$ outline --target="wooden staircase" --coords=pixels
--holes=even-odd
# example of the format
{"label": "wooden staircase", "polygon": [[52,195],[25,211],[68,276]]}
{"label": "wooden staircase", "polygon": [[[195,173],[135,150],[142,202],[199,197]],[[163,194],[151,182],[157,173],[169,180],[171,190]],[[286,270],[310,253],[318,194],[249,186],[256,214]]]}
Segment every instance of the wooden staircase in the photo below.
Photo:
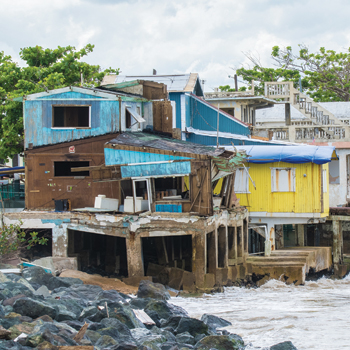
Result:
{"label": "wooden staircase", "polygon": [[249,256],[246,261],[249,273],[264,276],[268,276],[268,279],[279,279],[284,281],[288,284],[293,283],[297,285],[306,283],[305,282],[306,275],[310,272],[311,268],[315,272],[330,269],[332,265],[332,247],[291,247],[273,251],[269,257],[259,256]]}

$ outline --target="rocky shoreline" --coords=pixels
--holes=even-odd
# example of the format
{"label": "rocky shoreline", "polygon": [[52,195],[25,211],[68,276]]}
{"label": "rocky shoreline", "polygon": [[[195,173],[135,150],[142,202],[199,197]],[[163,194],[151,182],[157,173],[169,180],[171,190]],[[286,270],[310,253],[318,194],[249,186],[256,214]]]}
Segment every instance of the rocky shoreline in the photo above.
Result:
{"label": "rocky shoreline", "polygon": [[[138,349],[149,350],[171,350],[190,349],[207,350],[214,349],[223,350],[254,349],[245,344],[240,336],[230,333],[223,328],[231,323],[213,315],[204,314],[200,320],[189,317],[185,310],[168,302],[170,295],[163,285],[145,281],[140,282],[137,298],[112,290],[103,290],[100,286],[84,284],[79,278],[55,277],[39,267],[30,267],[23,270],[22,276],[11,274],[0,274],[0,349],[55,349],[98,350],[107,349],[130,350]],[[296,349],[290,341],[271,346],[270,350],[291,350]]]}

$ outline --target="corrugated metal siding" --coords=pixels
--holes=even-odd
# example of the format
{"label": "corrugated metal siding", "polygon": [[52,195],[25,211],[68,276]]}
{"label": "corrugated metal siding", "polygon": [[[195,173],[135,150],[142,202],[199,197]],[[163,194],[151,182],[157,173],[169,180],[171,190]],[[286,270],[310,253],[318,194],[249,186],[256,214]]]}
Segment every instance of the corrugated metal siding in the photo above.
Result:
{"label": "corrugated metal siding", "polygon": [[[97,136],[119,131],[119,101],[103,100],[98,101],[70,100],[53,101],[51,100],[34,100],[32,101],[25,101],[25,148],[28,148],[28,144],[32,143],[34,147],[39,146],[53,144],[80,139],[92,136]],[[52,129],[52,106],[57,104],[64,105],[91,105],[91,128],[83,129],[67,129],[63,128],[57,129]]]}
{"label": "corrugated metal siding", "polygon": [[185,162],[168,163],[154,164],[150,164],[130,166],[121,166],[121,172],[122,178],[137,177],[160,176],[186,175],[188,175],[191,171],[191,161],[183,161]]}
{"label": "corrugated metal siding", "polygon": [[100,99],[103,97],[100,97],[92,95],[80,93],[72,91],[68,92],[62,93],[52,95],[51,93],[50,95],[37,98],[38,99],[62,99]]}
{"label": "corrugated metal siding", "polygon": [[[249,163],[249,173],[256,185],[256,191],[250,181],[249,188],[250,193],[237,193],[241,206],[247,206],[249,211],[254,212],[267,212],[274,213],[278,212],[297,213],[321,213],[321,166],[313,163],[297,164],[293,164],[281,162],[274,162],[276,163],[258,164]],[[296,192],[271,192],[271,168],[278,167],[296,168]],[[328,206],[328,202],[329,192],[323,194],[324,198],[325,210]]]}
{"label": "corrugated metal siding", "polygon": [[170,155],[153,153],[145,152],[138,152],[120,149],[105,148],[104,152],[105,154],[105,165],[118,165],[132,163],[152,162],[159,161],[182,160],[187,160],[192,158],[188,157],[174,156]]}
{"label": "corrugated metal siding", "polygon": [[327,163],[322,165],[322,169],[325,170],[326,174],[326,183],[322,185],[327,186],[327,189],[325,193],[323,193],[324,208],[324,212],[325,216],[328,216],[329,214],[329,193],[330,189],[329,182],[329,163]]}
{"label": "corrugated metal siding", "polygon": [[169,93],[169,97],[170,101],[174,101],[176,104],[176,128],[181,128],[181,97],[182,93]]}
{"label": "corrugated metal siding", "polygon": [[[190,120],[187,126],[191,126],[196,129],[202,130],[213,131],[217,131],[217,110],[213,108],[204,102],[190,95]],[[243,125],[239,122],[223,113],[220,112],[219,121],[219,130],[223,132],[227,132],[242,135],[249,135],[250,131],[248,127]]]}

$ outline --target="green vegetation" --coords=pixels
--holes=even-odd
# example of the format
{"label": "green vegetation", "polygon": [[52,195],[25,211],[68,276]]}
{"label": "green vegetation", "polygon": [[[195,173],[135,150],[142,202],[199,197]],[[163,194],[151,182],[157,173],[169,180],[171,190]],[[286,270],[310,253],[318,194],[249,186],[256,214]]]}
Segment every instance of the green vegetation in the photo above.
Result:
{"label": "green vegetation", "polygon": [[[250,86],[253,79],[255,83],[255,93],[259,95],[264,95],[264,82],[275,81],[293,81],[295,88],[299,88],[299,79],[301,81],[303,92],[307,94],[317,102],[340,101],[350,101],[350,47],[345,53],[341,52],[338,53],[333,50],[327,50],[322,46],[318,52],[313,53],[304,45],[299,45],[299,49],[297,53],[293,53],[292,47],[281,48],[277,46],[272,47],[271,57],[275,64],[275,68],[271,68],[263,67],[259,59],[249,53],[245,55],[252,62],[252,67],[246,68],[242,67],[237,70],[236,74],[244,79],[242,80]],[[230,86],[223,86],[223,91],[230,91]]]}
{"label": "green vegetation", "polygon": [[17,224],[3,225],[2,229],[0,229],[0,262],[13,259],[17,257],[21,250],[25,249],[29,249],[35,245],[46,245],[48,240],[47,238],[43,237],[38,237],[38,232],[33,232],[27,233],[20,228],[21,223]]}

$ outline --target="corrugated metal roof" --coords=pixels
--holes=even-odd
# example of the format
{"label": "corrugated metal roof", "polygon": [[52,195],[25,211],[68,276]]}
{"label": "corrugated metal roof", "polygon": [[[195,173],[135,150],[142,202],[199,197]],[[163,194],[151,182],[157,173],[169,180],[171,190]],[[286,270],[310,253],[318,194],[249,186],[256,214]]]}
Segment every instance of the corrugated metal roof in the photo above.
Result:
{"label": "corrugated metal roof", "polygon": [[201,155],[215,156],[219,156],[225,152],[225,149],[221,148],[216,148],[197,144],[175,139],[170,138],[163,136],[156,135],[144,132],[127,132],[122,134],[108,142],[105,144],[123,145],[141,147],[149,147],[163,150],[168,151],[173,151],[196,154]]}
{"label": "corrugated metal roof", "polygon": [[[188,92],[192,92],[196,89],[196,84],[200,83],[199,78],[197,73],[191,73],[187,74],[165,75],[134,76],[110,75],[105,76],[101,84],[101,86],[136,80],[140,79],[141,80],[153,81],[158,83],[162,83],[166,85],[169,92],[177,92],[181,91]],[[201,86],[199,87],[203,90]]]}

